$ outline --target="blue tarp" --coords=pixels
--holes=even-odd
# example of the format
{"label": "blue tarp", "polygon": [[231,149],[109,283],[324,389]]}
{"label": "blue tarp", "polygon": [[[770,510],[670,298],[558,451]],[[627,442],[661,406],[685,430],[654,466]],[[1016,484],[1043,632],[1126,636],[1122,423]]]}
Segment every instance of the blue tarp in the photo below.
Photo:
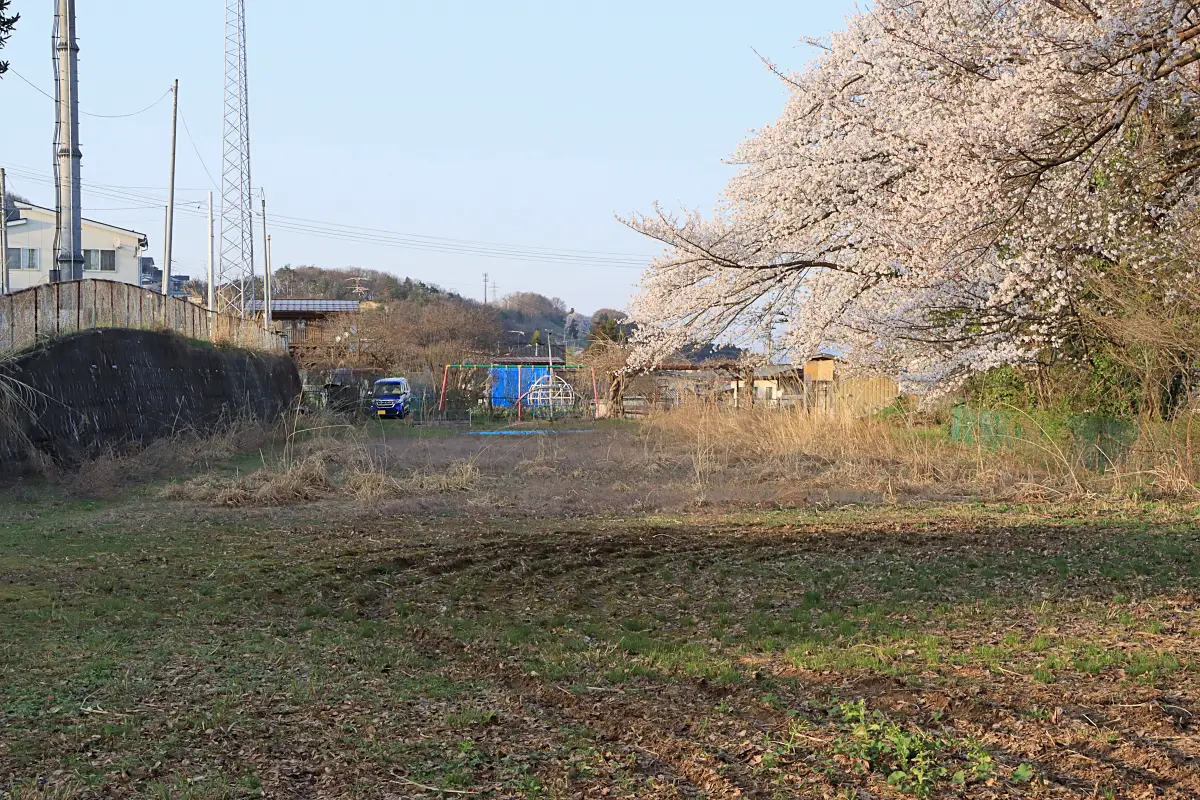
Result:
{"label": "blue tarp", "polygon": [[489,431],[470,431],[467,435],[484,436],[522,436],[545,435],[574,434],[589,434],[597,432],[593,429],[575,430],[542,430],[511,430]]}
{"label": "blue tarp", "polygon": [[491,405],[496,408],[515,408],[520,398],[527,394],[534,383],[548,375],[548,367],[526,366],[494,366],[490,369],[491,381]]}

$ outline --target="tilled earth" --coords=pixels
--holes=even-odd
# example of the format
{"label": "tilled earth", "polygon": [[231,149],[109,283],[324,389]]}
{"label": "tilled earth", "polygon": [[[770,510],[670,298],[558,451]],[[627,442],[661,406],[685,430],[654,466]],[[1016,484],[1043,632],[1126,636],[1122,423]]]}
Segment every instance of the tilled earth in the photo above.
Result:
{"label": "tilled earth", "polygon": [[1001,509],[864,510],[666,519],[485,519],[363,516],[344,523],[326,507],[306,523],[302,506],[279,518],[170,503],[14,509],[0,536],[0,783],[19,797],[906,797],[1200,797],[1197,660],[1200,655],[1200,535],[1187,515],[1099,518]]}

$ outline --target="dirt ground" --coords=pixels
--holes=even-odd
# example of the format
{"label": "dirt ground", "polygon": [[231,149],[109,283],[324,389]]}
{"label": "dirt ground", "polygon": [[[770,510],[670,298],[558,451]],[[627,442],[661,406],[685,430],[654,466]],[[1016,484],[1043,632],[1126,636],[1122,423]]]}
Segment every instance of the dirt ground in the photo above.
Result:
{"label": "dirt ground", "polygon": [[[695,462],[626,429],[567,437],[392,436],[382,459],[410,491],[362,502],[333,491],[281,507],[165,498],[163,480],[100,500],[78,500],[57,487],[25,484],[6,491],[0,542],[0,788],[17,797],[1079,797],[1200,797],[1197,660],[1200,655],[1200,540],[1194,510],[1142,505],[1111,509],[966,503],[851,505],[813,469],[813,481],[770,480],[769,466],[699,477]],[[272,457],[257,456],[194,469],[172,480],[236,480]],[[466,483],[432,481],[466,461],[475,469]]]}

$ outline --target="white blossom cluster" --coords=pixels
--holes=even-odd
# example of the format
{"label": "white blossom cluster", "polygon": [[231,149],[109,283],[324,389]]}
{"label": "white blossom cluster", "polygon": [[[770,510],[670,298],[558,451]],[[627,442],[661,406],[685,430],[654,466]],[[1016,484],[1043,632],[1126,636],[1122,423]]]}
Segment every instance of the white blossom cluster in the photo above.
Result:
{"label": "white blossom cluster", "polygon": [[1181,244],[1196,209],[1195,182],[1200,173],[1200,121],[1192,117],[1200,89],[1200,8],[1186,0],[878,0],[822,46],[822,54],[800,73],[785,75],[791,94],[781,118],[743,142],[735,158],[741,168],[712,217],[655,211],[626,221],[668,247],[648,270],[634,308],[637,366],[655,362],[688,341],[760,342],[767,334],[797,361],[826,346],[858,363],[904,376],[914,388],[948,387],[975,371],[1028,361],[1071,338],[1089,272],[1116,264],[1145,281],[1174,280],[1190,269]]}

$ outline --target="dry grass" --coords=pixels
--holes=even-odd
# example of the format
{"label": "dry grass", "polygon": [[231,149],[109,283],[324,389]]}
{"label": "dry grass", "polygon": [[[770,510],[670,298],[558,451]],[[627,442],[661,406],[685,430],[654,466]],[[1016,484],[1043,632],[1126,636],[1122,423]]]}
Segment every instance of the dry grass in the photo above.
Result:
{"label": "dry grass", "polygon": [[795,410],[765,409],[743,410],[696,408],[656,415],[648,422],[650,429],[689,448],[696,485],[703,486],[730,480],[762,482],[796,482],[812,489],[855,490],[883,496],[1007,496],[1019,492],[1023,486],[1051,481],[1053,487],[1068,490],[1070,482],[1055,478],[1042,462],[1007,451],[991,452],[962,447],[917,429],[887,421],[818,416]]}
{"label": "dry grass", "polygon": [[[303,419],[248,469],[215,462],[163,490],[164,497],[238,509],[294,507],[329,501],[402,513],[520,516],[688,512],[700,509],[830,507],[853,503],[901,503],[974,500],[998,502],[1124,501],[1154,498],[1186,502],[1200,495],[1184,463],[1161,457],[1162,443],[1139,442],[1128,462],[1101,475],[1085,469],[1074,454],[1031,422],[1024,426],[1027,438],[1004,447],[968,446],[949,441],[946,430],[899,416],[890,420],[818,417],[790,410],[689,408],[652,417],[644,425],[618,425],[586,435],[499,438],[415,433],[380,439],[375,429],[351,427],[337,420]],[[118,459],[90,465],[83,472],[92,483],[110,484],[133,473]],[[1150,431],[1161,440],[1187,438],[1159,428]],[[144,469],[153,448],[139,456]]]}
{"label": "dry grass", "polygon": [[12,457],[29,448],[28,422],[33,414],[33,408],[38,396],[37,391],[23,382],[14,378],[5,371],[13,360],[13,355],[0,357],[0,452],[7,452],[7,457]]}
{"label": "dry grass", "polygon": [[307,442],[290,442],[280,459],[251,472],[231,476],[210,472],[168,486],[161,493],[167,499],[199,501],[227,507],[265,506],[272,507],[343,497],[362,502],[373,502],[413,495],[430,495],[470,490],[481,476],[471,461],[455,462],[441,471],[400,470],[390,450],[384,446],[368,442],[354,432],[338,436],[323,434]]}
{"label": "dry grass", "polygon": [[236,419],[205,433],[191,429],[178,432],[173,436],[123,451],[112,449],[102,456],[88,460],[74,468],[65,468],[45,459],[41,466],[42,474],[75,496],[91,498],[106,498],[114,496],[128,486],[147,482],[162,476],[198,467],[206,469],[240,454],[271,446],[283,435],[283,427],[251,419]]}
{"label": "dry grass", "polygon": [[1150,495],[1165,499],[1194,499],[1200,496],[1190,459],[1179,458],[1178,436],[1159,428],[1143,430],[1127,461],[1103,474],[1087,471],[1077,456],[1030,420],[1025,436],[1000,448],[964,445],[950,441],[943,430],[916,424],[910,418],[862,419],[813,415],[789,408],[740,410],[694,407],[657,415],[648,421],[649,433],[686,450],[691,463],[694,484],[699,488],[750,483],[791,483],[814,491],[859,492],[882,499],[914,498],[931,499],[969,498],[1023,501]]}

